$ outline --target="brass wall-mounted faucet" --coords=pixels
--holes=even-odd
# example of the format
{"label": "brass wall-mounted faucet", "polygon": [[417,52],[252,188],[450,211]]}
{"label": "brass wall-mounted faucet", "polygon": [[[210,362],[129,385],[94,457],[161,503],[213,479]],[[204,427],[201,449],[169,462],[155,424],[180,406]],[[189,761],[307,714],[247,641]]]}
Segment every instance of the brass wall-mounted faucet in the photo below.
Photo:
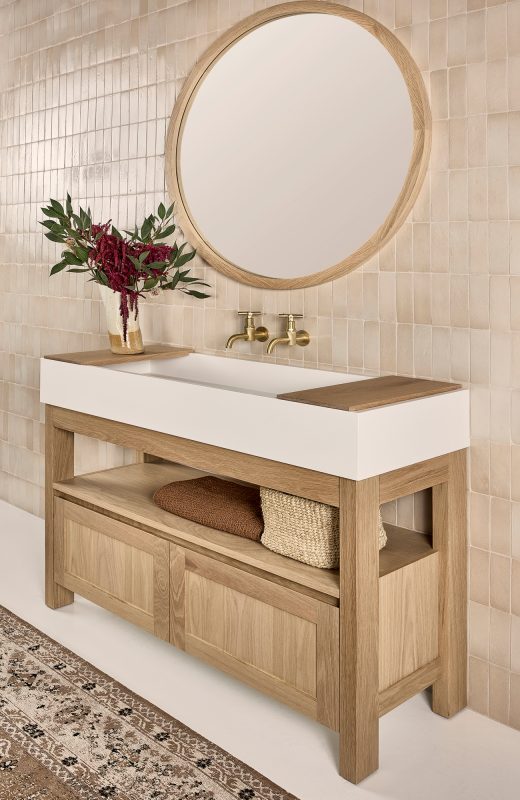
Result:
{"label": "brass wall-mounted faucet", "polygon": [[287,318],[287,324],[285,336],[276,337],[269,342],[267,349],[267,355],[271,354],[275,348],[280,344],[285,344],[289,346],[299,345],[300,346],[305,346],[309,344],[310,340],[310,336],[308,332],[304,330],[296,330],[295,320],[304,316],[301,314],[279,314],[279,316]]}
{"label": "brass wall-mounted faucet", "polygon": [[237,341],[242,340],[251,342],[256,341],[265,342],[269,337],[269,332],[267,328],[262,326],[255,327],[254,321],[254,317],[260,315],[262,312],[240,311],[237,313],[241,316],[245,316],[244,328],[244,332],[239,334],[235,334],[229,337],[226,345],[226,349],[231,349],[233,345]]}

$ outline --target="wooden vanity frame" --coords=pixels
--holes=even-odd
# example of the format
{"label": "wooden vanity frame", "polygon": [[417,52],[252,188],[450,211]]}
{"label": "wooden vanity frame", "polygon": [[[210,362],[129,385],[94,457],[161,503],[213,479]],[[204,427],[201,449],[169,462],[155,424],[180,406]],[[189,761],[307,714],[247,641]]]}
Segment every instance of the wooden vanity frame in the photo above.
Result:
{"label": "wooden vanity frame", "polygon": [[[379,756],[378,718],[425,688],[433,684],[432,711],[449,718],[466,705],[467,646],[466,641],[467,572],[466,533],[466,450],[459,451],[361,481],[349,480],[181,438],[56,407],[46,405],[46,604],[55,609],[73,602],[75,593],[58,582],[63,556],[63,541],[60,531],[60,495],[54,484],[74,477],[74,433],[80,434],[137,450],[139,460],[150,461],[157,458],[235,479],[247,477],[247,481],[336,506],[340,508],[340,549],[339,598],[322,603],[314,598],[318,612],[314,611],[312,592],[307,591],[302,617],[329,612],[332,618],[333,601],[339,606],[339,643],[332,635],[318,640],[319,669],[337,673],[337,715],[330,697],[324,699],[315,718],[340,732],[340,775],[356,784],[378,768]],[[416,563],[431,563],[438,596],[438,647],[436,657],[380,691],[380,642],[393,639],[394,630],[379,631],[381,586],[379,576],[378,511],[381,504],[432,487],[433,517],[432,555]],[[210,553],[193,552],[190,556],[193,570],[218,571],[218,580],[226,585],[227,575],[233,576],[233,589],[240,589],[239,569]],[[170,590],[170,604],[159,602],[156,634],[170,641],[183,648],[183,631],[175,628],[176,585]],[[258,597],[262,600],[266,575],[253,578],[254,568],[247,568],[251,579],[258,582]],[[180,568],[171,544],[171,576]],[[286,593],[295,594],[287,580],[277,579]],[[403,569],[391,573],[399,587]],[[400,601],[403,605],[410,599],[403,589]],[[135,523],[130,536],[137,536],[139,528]],[[322,629],[334,632],[334,624]],[[272,593],[280,591],[273,582]],[[339,660],[333,657],[339,646]],[[425,618],[423,628],[430,624]]]}

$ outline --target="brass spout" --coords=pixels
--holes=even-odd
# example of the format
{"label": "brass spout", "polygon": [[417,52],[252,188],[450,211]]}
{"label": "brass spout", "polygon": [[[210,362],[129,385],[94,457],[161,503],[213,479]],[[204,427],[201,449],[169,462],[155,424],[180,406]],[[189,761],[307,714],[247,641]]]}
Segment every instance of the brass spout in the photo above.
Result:
{"label": "brass spout", "polygon": [[229,337],[229,338],[226,344],[226,349],[231,349],[234,343],[239,340],[243,340],[248,341],[249,337],[247,333],[241,333],[239,334],[235,334]]}
{"label": "brass spout", "polygon": [[289,336],[281,336],[272,339],[269,343],[267,349],[267,354],[270,355],[278,344],[290,344],[290,340]]}
{"label": "brass spout", "polygon": [[240,316],[245,316],[245,320],[243,333],[231,335],[229,338],[226,345],[226,349],[231,349],[233,345],[236,341],[241,340],[252,342],[258,341],[263,342],[269,338],[269,334],[268,329],[262,326],[256,327],[254,321],[254,316],[260,314],[260,312],[249,312],[238,312]]}
{"label": "brass spout", "polygon": [[296,330],[295,320],[303,315],[295,314],[280,314],[280,316],[287,318],[287,323],[285,335],[272,339],[267,348],[267,354],[270,355],[279,344],[285,344],[289,346],[299,345],[300,346],[305,346],[309,344],[310,340],[310,336],[306,330]]}

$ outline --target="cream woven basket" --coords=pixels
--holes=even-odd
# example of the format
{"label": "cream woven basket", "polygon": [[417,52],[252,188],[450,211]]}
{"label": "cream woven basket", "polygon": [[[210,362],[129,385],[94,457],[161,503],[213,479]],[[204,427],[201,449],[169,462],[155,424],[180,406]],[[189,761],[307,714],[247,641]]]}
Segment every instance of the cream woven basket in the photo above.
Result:
{"label": "cream woven basket", "polygon": [[[264,530],[261,540],[266,547],[276,552],[307,564],[322,568],[337,568],[339,564],[339,512],[337,508],[325,504],[262,487],[260,491],[264,525]],[[379,550],[387,544],[387,536],[379,512]]]}

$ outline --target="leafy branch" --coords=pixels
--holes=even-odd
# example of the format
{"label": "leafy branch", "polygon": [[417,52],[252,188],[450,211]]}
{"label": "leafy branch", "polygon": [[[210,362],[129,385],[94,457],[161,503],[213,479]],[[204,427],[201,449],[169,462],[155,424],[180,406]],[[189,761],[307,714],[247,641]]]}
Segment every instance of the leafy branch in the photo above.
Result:
{"label": "leafy branch", "polygon": [[173,221],[174,204],[167,208],[161,201],[156,213],[146,217],[140,227],[136,226],[133,231],[126,230],[122,233],[109,221],[103,224],[93,224],[90,208],[74,211],[69,193],[64,206],[54,198],[50,200],[49,205],[41,209],[46,219],[40,223],[45,229],[45,236],[51,241],[65,245],[59,261],[51,267],[50,274],[54,275],[64,270],[71,273],[90,273],[90,280],[129,296],[134,303],[148,292],[156,293],[161,290],[177,290],[201,300],[210,296],[199,289],[209,285],[190,273],[190,268],[182,270],[195,256],[196,250],[186,251],[186,242],[180,246],[166,244],[165,240],[175,232],[176,227]]}

